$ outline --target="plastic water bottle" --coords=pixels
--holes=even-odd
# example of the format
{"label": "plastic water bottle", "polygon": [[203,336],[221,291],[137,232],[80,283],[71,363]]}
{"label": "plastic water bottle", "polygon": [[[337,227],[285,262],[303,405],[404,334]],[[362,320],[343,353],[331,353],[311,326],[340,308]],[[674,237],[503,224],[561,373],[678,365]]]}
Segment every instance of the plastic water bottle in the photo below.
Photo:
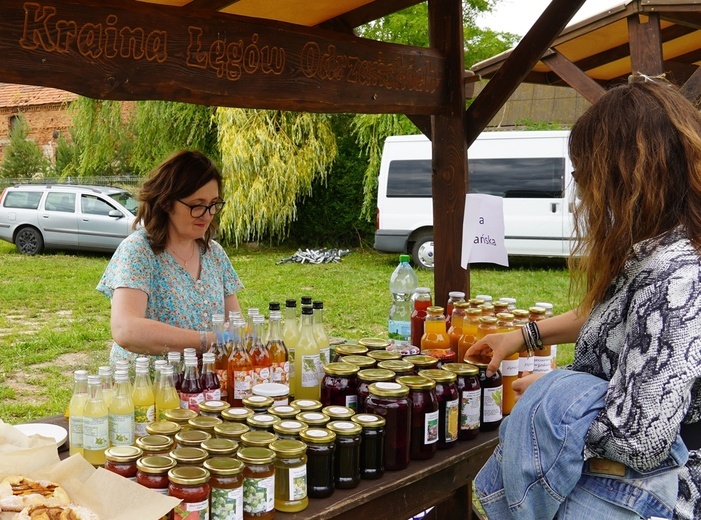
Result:
{"label": "plastic water bottle", "polygon": [[390,280],[390,291],[392,295],[392,302],[389,313],[388,326],[389,338],[406,341],[410,339],[411,333],[411,315],[413,308],[412,300],[411,299],[418,285],[418,278],[415,272],[409,263],[410,255],[400,255],[400,260],[399,264],[392,274]]}

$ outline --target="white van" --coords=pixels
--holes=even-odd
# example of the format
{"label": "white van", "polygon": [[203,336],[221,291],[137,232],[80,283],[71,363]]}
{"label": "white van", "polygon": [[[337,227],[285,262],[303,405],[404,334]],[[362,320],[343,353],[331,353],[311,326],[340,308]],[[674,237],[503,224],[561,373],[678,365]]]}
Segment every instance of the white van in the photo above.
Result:
{"label": "white van", "polygon": [[[570,209],[574,187],[571,177],[572,165],[568,155],[569,131],[504,131],[500,132],[483,132],[468,150],[469,192],[496,195],[504,198],[505,246],[509,255],[560,257],[569,255],[574,221]],[[374,246],[378,251],[411,254],[414,264],[429,269],[433,268],[433,212],[431,179],[432,163],[432,144],[424,135],[390,136],[385,141],[378,183],[377,221]]]}

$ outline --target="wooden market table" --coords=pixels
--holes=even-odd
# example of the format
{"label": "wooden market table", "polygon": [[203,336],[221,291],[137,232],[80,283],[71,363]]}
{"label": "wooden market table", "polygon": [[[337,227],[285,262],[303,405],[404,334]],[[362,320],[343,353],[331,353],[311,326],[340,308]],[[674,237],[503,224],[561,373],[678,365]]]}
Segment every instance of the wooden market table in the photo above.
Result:
{"label": "wooden market table", "polygon": [[[276,519],[293,520],[324,520],[328,519],[379,520],[405,520],[434,506],[431,517],[442,520],[472,519],[472,480],[491,454],[498,441],[498,431],[480,433],[475,440],[460,442],[452,449],[438,451],[436,456],[427,461],[412,461],[406,470],[388,472],[379,480],[362,480],[357,488],[350,490],[335,490],[331,497],[324,499],[310,499],[308,508],[298,514],[275,513]],[[63,414],[35,421],[57,424],[67,429],[68,425]],[[58,450],[62,459],[68,456],[68,442]]]}

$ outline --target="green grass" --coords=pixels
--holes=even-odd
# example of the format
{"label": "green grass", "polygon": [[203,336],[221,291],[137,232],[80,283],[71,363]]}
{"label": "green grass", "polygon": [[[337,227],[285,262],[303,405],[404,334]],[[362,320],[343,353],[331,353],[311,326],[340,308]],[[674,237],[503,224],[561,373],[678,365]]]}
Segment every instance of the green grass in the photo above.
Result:
{"label": "green grass", "polygon": [[[54,252],[34,257],[19,255],[12,244],[0,242],[0,418],[7,422],[15,423],[64,412],[72,390],[72,371],[82,367],[96,373],[97,367],[108,362],[111,339],[109,324],[110,301],[94,289],[109,260],[109,255]],[[337,263],[315,265],[290,263],[277,265],[278,261],[295,253],[293,248],[262,248],[256,252],[242,248],[229,250],[230,257],[245,286],[239,297],[242,308],[257,307],[267,313],[268,302],[309,295],[325,302],[324,319],[329,335],[354,339],[371,336],[386,336],[386,322],[390,299],[388,280],[398,261],[396,255],[383,255],[370,250],[354,250]],[[508,296],[516,298],[519,307],[525,308],[540,300],[552,302],[557,313],[569,310],[568,295],[569,276],[563,261],[513,262],[509,269],[475,265],[471,271],[471,294],[491,294],[496,298]],[[572,360],[572,346],[559,348],[558,361],[561,365]],[[433,288],[433,272],[418,271],[420,284]]]}

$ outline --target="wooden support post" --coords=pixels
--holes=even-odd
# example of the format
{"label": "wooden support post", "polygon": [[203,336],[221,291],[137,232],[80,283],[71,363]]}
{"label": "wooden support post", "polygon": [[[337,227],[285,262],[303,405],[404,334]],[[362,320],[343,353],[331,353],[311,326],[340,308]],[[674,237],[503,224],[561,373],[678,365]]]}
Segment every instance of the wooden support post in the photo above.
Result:
{"label": "wooden support post", "polygon": [[554,72],[591,103],[595,103],[605,92],[605,89],[583,71],[555,49],[551,49],[550,53],[544,56],[541,60]]}
{"label": "wooden support post", "polygon": [[662,43],[659,16],[657,13],[647,13],[647,23],[641,23],[641,15],[636,13],[628,17],[628,25],[631,63],[631,69],[633,73],[637,72],[651,76],[656,76],[664,73],[663,62]]}

